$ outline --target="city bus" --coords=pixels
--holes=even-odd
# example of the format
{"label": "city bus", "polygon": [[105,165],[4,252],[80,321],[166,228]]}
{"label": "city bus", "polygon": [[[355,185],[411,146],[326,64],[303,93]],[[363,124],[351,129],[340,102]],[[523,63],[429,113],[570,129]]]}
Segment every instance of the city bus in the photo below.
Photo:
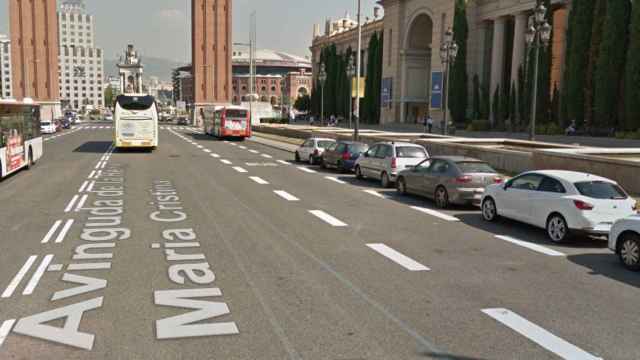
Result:
{"label": "city bus", "polygon": [[158,145],[158,114],[156,102],[153,96],[140,94],[117,95],[114,114],[114,142],[116,148],[138,148],[155,149]]}
{"label": "city bus", "polygon": [[204,109],[204,129],[205,133],[220,138],[237,138],[243,140],[251,136],[251,124],[248,110],[244,108],[236,106],[217,106],[219,107],[208,108]]}
{"label": "city bus", "polygon": [[40,107],[31,100],[25,99],[23,102],[0,100],[0,179],[23,168],[27,168],[35,164],[41,157],[43,153],[43,139],[40,130],[41,126],[40,119]]}

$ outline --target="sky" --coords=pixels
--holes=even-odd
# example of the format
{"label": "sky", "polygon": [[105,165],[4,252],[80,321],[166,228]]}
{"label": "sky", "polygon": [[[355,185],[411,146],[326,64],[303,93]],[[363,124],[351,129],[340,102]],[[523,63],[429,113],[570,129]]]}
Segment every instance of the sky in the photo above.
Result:
{"label": "sky", "polygon": [[[190,0],[85,0],[87,11],[96,16],[96,44],[104,49],[106,58],[117,58],[128,43],[132,43],[139,49],[143,56],[157,57],[182,62],[190,62]],[[282,51],[301,56],[308,56],[313,30],[313,23],[319,23],[324,31],[325,18],[340,18],[348,11],[354,19],[358,0],[233,0],[233,42],[248,42],[250,12],[257,11],[257,43],[258,48]],[[0,33],[7,34],[9,30],[8,7],[8,0],[0,0]],[[376,0],[362,0],[363,16],[372,16]]]}

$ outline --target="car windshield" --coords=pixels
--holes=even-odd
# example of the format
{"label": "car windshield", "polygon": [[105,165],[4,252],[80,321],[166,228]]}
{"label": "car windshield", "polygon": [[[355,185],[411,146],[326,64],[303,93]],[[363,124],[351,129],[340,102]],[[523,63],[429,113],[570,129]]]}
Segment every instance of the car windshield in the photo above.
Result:
{"label": "car windshield", "polygon": [[396,148],[396,157],[401,158],[426,158],[427,156],[425,150],[419,147],[411,146],[400,146]]}
{"label": "car windshield", "polygon": [[325,149],[334,144],[336,143],[334,141],[324,140],[320,140],[322,141],[318,141],[318,147]]}
{"label": "car windshield", "polygon": [[52,124],[49,122],[41,122],[41,126],[49,126]]}
{"label": "car windshield", "polygon": [[491,166],[486,163],[482,162],[474,162],[470,161],[468,162],[460,162],[456,163],[456,164],[462,173],[497,173]]}
{"label": "car windshield", "polygon": [[614,184],[608,182],[602,181],[590,181],[588,182],[581,182],[575,183],[575,186],[581,195],[596,199],[627,199],[628,197],[624,190],[618,186]]}

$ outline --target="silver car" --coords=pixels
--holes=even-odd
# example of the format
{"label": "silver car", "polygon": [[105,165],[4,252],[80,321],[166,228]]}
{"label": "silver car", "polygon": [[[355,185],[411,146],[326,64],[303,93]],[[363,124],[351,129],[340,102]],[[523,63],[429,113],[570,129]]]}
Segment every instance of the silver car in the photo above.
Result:
{"label": "silver car", "polygon": [[420,163],[429,157],[429,155],[425,148],[417,144],[402,142],[384,142],[375,144],[371,147],[356,160],[355,168],[354,168],[357,178],[368,178],[380,180],[382,187],[386,188],[396,181],[397,174],[408,167],[414,166]]}
{"label": "silver car", "polygon": [[440,208],[447,208],[450,204],[465,205],[479,205],[486,186],[503,182],[503,177],[487,163],[474,158],[450,156],[437,156],[426,160],[414,167],[403,171],[398,174],[397,187],[398,192],[402,194],[415,194],[434,199],[436,204]]}

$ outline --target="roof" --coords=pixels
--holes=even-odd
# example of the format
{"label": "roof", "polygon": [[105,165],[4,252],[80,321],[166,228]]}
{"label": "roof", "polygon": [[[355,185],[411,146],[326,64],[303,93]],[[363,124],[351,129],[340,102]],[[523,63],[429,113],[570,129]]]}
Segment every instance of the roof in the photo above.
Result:
{"label": "roof", "polygon": [[597,175],[579,172],[572,171],[558,170],[541,170],[529,172],[531,173],[535,173],[557,178],[570,182],[589,181],[597,181],[616,182],[612,180],[604,177],[602,177]]}
{"label": "roof", "polygon": [[437,159],[446,160],[454,162],[483,162],[485,161],[474,158],[462,156],[432,156],[431,159]]}
{"label": "roof", "polygon": [[[300,56],[294,55],[284,52],[267,49],[256,49],[256,64],[266,63],[274,65],[301,67],[311,67],[311,62],[310,60]],[[243,47],[234,47],[232,55],[232,61],[234,64],[243,63],[248,63],[250,58],[250,53],[248,49]]]}

